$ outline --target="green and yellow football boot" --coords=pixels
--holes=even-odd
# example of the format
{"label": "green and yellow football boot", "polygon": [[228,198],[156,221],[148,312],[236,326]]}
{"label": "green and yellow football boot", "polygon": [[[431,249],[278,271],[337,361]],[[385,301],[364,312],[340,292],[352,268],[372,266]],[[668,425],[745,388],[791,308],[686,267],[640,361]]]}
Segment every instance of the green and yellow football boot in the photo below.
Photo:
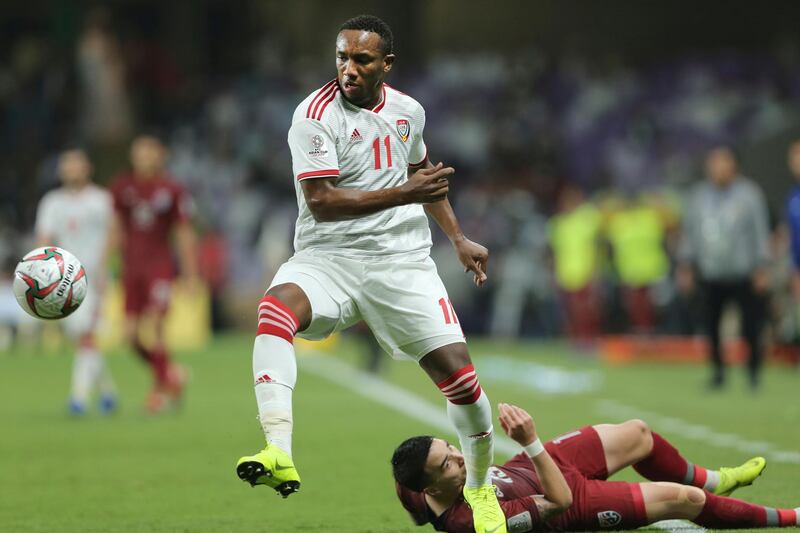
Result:
{"label": "green and yellow football boot", "polygon": [[505,516],[499,504],[493,485],[485,485],[477,488],[469,488],[465,486],[463,490],[464,496],[466,501],[472,509],[473,517],[474,529],[476,533],[507,533],[506,522]]}
{"label": "green and yellow football boot", "polygon": [[285,498],[300,490],[300,478],[291,457],[281,449],[273,444],[268,444],[263,450],[254,455],[240,458],[236,468],[238,477],[244,481],[249,482],[251,486],[264,485],[271,487]]}
{"label": "green and yellow football boot", "polygon": [[754,457],[738,467],[723,467],[719,469],[720,477],[719,483],[713,492],[714,494],[722,496],[727,496],[734,492],[738,488],[751,485],[756,478],[760,476],[766,466],[766,459],[762,457]]}

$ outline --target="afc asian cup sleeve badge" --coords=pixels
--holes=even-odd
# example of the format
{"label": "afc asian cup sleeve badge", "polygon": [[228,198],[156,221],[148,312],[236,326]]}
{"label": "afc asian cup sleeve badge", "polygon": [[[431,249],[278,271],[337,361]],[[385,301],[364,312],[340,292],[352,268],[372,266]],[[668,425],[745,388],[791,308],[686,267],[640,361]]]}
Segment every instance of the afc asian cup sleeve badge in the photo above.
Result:
{"label": "afc asian cup sleeve badge", "polygon": [[399,135],[402,141],[405,142],[407,141],[410,135],[410,125],[408,120],[404,119],[398,119],[396,123],[396,128]]}

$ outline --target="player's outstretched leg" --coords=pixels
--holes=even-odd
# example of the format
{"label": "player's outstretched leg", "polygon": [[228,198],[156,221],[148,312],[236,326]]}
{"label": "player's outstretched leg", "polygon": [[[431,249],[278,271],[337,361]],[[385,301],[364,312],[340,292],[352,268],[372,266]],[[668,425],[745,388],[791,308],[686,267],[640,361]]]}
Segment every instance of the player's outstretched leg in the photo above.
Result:
{"label": "player's outstretched leg", "polygon": [[103,355],[99,353],[97,372],[95,378],[95,384],[100,394],[99,405],[100,411],[105,414],[110,414],[116,411],[118,407],[117,390],[110,371]]}
{"label": "player's outstretched leg", "polygon": [[253,370],[255,382],[255,392],[258,405],[259,417],[267,442],[266,448],[254,455],[242,457],[237,464],[237,476],[254,486],[262,484],[270,487],[286,497],[300,489],[300,478],[292,460],[292,393],[296,383],[297,373],[293,340],[300,323],[292,310],[276,297],[268,295],[261,300],[258,310],[258,330],[253,349]]}
{"label": "player's outstretched leg", "polygon": [[790,509],[783,509],[768,507],[747,502],[732,498],[706,494],[705,497],[706,501],[699,515],[691,520],[695,523],[710,529],[733,529],[771,527],[800,527],[800,508]]}
{"label": "player's outstretched leg", "polygon": [[506,533],[506,521],[487,472],[493,460],[493,434],[491,406],[487,397],[480,387],[477,374],[470,361],[465,343],[456,343],[436,349],[424,357],[420,363],[446,397],[448,416],[456,428],[465,463],[466,479],[463,492],[465,499],[472,509],[475,532]]}
{"label": "player's outstretched leg", "polygon": [[762,472],[766,466],[766,460],[762,457],[756,457],[749,460],[740,466],[731,468],[723,467],[718,470],[712,470],[690,463],[683,458],[675,447],[657,433],[652,432],[653,445],[650,454],[644,459],[632,466],[638,473],[647,479],[654,481],[669,481],[698,487],[717,495],[728,495],[738,488],[750,485]]}
{"label": "player's outstretched leg", "polygon": [[647,524],[669,519],[686,519],[710,529],[734,529],[776,527],[797,527],[800,523],[800,508],[792,509],[778,509],[750,503],[732,498],[714,495],[694,487],[668,482],[639,483],[644,505]]}
{"label": "player's outstretched leg", "polygon": [[77,416],[85,414],[88,403],[90,399],[92,386],[94,379],[95,366],[94,361],[99,354],[80,345],[74,356],[70,391],[69,408],[71,414]]}

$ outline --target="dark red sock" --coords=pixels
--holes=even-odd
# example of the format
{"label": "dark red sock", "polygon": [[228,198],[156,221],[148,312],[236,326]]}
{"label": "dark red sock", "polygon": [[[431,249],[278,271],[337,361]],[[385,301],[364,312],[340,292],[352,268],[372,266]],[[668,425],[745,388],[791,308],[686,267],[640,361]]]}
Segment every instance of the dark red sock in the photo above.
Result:
{"label": "dark red sock", "polygon": [[147,350],[143,344],[137,341],[133,343],[133,347],[139,357],[145,362],[149,365],[151,365],[152,353],[148,350]]}
{"label": "dark red sock", "polygon": [[687,462],[671,444],[657,433],[652,431],[653,447],[649,456],[633,466],[638,473],[647,479],[653,481],[669,481],[699,487],[713,492],[719,481],[719,477],[715,471],[711,471],[712,475],[709,480],[709,469]]}
{"label": "dark red sock", "polygon": [[713,529],[729,529],[763,527],[796,527],[798,523],[797,511],[792,509],[777,509],[753,504],[729,497],[716,496],[712,494],[706,493],[706,502],[700,514],[693,520],[696,524]]}
{"label": "dark red sock", "polygon": [[653,446],[650,456],[632,466],[636,471],[645,478],[652,481],[666,481],[688,484],[692,484],[690,480],[686,483],[688,470],[690,465],[671,444],[657,433],[652,432]]}
{"label": "dark red sock", "polygon": [[151,365],[153,370],[155,382],[157,387],[163,387],[169,385],[169,373],[170,359],[167,351],[162,348],[162,349],[151,350]]}

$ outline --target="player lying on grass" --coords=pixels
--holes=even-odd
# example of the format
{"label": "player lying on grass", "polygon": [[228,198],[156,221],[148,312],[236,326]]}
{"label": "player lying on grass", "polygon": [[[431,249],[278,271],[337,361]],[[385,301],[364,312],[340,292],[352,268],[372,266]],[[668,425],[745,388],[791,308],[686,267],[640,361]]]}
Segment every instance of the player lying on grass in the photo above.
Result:
{"label": "player lying on grass", "polygon": [[[491,467],[491,475],[509,531],[517,532],[547,529],[570,531],[609,529],[633,529],[666,519],[685,519],[708,528],[718,529],[797,526],[800,522],[800,509],[776,509],[725,497],[739,487],[750,485],[766,466],[765,458],[753,458],[739,467],[711,470],[687,462],[674,447],[640,420],[631,420],[621,424],[603,424],[581,428],[541,445],[531,415],[518,407],[500,403],[499,420],[506,434],[522,446],[523,451],[501,466]],[[407,439],[395,451],[391,462],[400,500],[419,526],[430,522],[438,531],[459,532],[473,531],[472,515],[460,492],[465,478],[463,457],[460,451],[444,440],[428,436]],[[607,481],[608,477],[630,466],[651,482],[637,483]]]}

